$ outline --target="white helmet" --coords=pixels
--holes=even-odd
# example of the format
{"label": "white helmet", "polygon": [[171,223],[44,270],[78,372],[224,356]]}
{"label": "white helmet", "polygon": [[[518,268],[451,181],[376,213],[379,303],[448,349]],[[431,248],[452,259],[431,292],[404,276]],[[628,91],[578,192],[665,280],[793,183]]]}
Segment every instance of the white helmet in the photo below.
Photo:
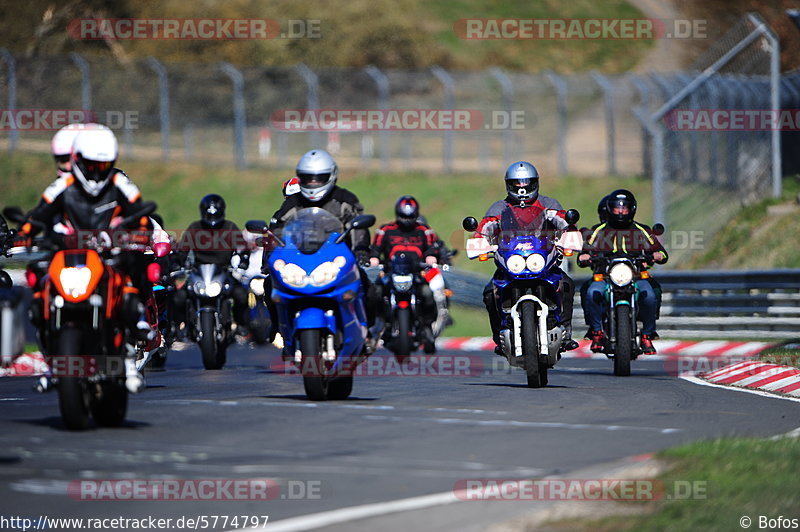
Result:
{"label": "white helmet", "polygon": [[63,127],[53,136],[51,144],[51,152],[55,160],[59,173],[65,173],[70,171],[70,162],[74,140],[78,133],[82,130],[88,128],[93,128],[97,124],[88,124],[74,123]]}
{"label": "white helmet", "polygon": [[299,181],[299,186],[301,194],[310,201],[320,201],[334,187],[338,174],[338,168],[333,158],[327,151],[320,149],[316,149],[308,152],[303,155],[298,162],[296,169],[296,175]]}
{"label": "white helmet", "polygon": [[105,189],[111,178],[112,170],[118,154],[118,144],[115,135],[108,127],[98,124],[94,128],[81,130],[75,139],[72,150],[72,173],[85,191],[92,196],[97,196]]}

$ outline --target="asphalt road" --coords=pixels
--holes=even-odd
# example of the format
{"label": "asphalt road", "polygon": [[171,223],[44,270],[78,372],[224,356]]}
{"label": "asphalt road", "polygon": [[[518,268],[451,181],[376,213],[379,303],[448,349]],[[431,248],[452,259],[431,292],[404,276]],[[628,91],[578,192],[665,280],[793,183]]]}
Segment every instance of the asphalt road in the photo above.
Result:
{"label": "asphalt road", "polygon": [[[386,351],[379,351],[369,375],[357,377],[350,400],[317,404],[306,400],[300,377],[282,372],[274,348],[254,349],[236,346],[230,350],[227,367],[220,371],[204,371],[196,348],[170,353],[166,371],[148,373],[146,392],[130,398],[128,420],[122,428],[69,432],[62,429],[55,393],[40,396],[31,391],[32,378],[0,378],[0,505],[3,516],[108,518],[125,517],[269,516],[270,522],[332,510],[452,491],[458,480],[480,478],[526,478],[561,475],[702,438],[729,435],[770,436],[798,427],[797,403],[692,384],[665,373],[662,361],[636,361],[630,378],[614,378],[607,360],[564,359],[550,375],[550,387],[528,390],[522,370],[506,370],[492,354],[439,353],[439,376],[377,375],[395,369]],[[118,480],[270,479],[276,483],[269,500],[170,501],[134,500],[99,501],[83,499],[69,488]],[[396,514],[340,525],[340,530],[408,529],[413,519]],[[478,504],[465,511],[470,528],[480,529],[498,519],[498,512],[478,511]],[[463,529],[464,523],[441,518],[428,528],[417,514],[413,522],[420,529]],[[224,526],[220,518],[214,530],[229,530],[242,525]],[[503,507],[523,512],[521,504]]]}

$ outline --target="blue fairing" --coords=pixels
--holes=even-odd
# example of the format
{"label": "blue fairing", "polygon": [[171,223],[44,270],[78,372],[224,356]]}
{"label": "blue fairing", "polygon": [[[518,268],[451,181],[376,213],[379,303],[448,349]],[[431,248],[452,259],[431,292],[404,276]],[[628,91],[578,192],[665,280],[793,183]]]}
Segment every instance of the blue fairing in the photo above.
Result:
{"label": "blue fairing", "polygon": [[[367,335],[367,323],[362,285],[355,257],[347,245],[335,242],[340,233],[333,232],[328,237],[315,253],[303,253],[299,248],[287,246],[276,248],[271,254],[268,261],[273,281],[272,297],[280,299],[277,304],[279,327],[286,346],[293,350],[297,331],[303,329],[327,329],[334,333],[341,332],[343,344],[333,368],[341,365],[349,358],[360,354]],[[323,263],[334,261],[337,257],[343,257],[344,263],[334,281],[321,286],[314,286],[309,283],[302,287],[285,285],[279,270],[275,266],[278,261],[299,266],[308,276]]]}

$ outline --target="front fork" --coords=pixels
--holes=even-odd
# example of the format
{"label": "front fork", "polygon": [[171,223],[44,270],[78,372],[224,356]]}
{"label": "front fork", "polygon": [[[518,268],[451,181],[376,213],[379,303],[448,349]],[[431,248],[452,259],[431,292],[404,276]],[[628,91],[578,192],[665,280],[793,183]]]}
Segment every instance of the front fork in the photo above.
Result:
{"label": "front fork", "polygon": [[[608,282],[606,297],[608,305],[608,309],[606,315],[608,326],[607,334],[610,352],[615,352],[616,348],[617,337],[616,308],[619,306],[625,306],[629,307],[629,318],[631,321],[631,326],[632,340],[635,344],[638,336],[637,327],[637,310],[638,287],[633,280],[633,291],[629,294],[620,294],[616,293],[612,285]],[[619,296],[625,296],[624,298]]]}

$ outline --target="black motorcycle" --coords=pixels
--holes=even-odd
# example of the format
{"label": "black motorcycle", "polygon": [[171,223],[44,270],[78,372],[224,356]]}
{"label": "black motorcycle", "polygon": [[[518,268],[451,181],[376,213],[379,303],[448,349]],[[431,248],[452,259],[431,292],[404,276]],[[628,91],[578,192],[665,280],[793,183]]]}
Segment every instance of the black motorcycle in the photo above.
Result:
{"label": "black motorcycle", "polygon": [[[383,283],[388,305],[386,318],[389,325],[384,332],[384,345],[393,352],[399,361],[403,361],[421,345],[426,354],[435,353],[435,348],[432,330],[428,327],[429,338],[424,334],[425,321],[432,323],[436,317],[435,301],[430,301],[431,309],[424,309],[420,292],[426,282],[421,277],[423,270],[430,267],[425,263],[419,261],[419,256],[413,253],[400,252],[394,255],[386,268]],[[422,313],[427,311],[433,315],[425,317]]]}
{"label": "black motorcycle", "polygon": [[187,297],[186,317],[191,337],[196,341],[200,348],[205,369],[220,369],[225,365],[227,348],[235,339],[232,331],[233,317],[233,281],[228,267],[212,264],[198,264],[190,271],[186,285]]}
{"label": "black motorcycle", "polygon": [[[606,308],[603,321],[603,328],[606,338],[604,353],[614,361],[614,376],[630,376],[631,361],[636,359],[642,352],[639,342],[640,335],[637,324],[638,304],[637,306],[638,282],[649,282],[650,274],[646,269],[654,263],[652,253],[643,253],[637,256],[609,256],[596,255],[591,258],[593,271],[601,271],[605,273],[593,275],[594,281],[606,281]],[[663,226],[656,224],[653,231],[656,235],[663,234]]]}

